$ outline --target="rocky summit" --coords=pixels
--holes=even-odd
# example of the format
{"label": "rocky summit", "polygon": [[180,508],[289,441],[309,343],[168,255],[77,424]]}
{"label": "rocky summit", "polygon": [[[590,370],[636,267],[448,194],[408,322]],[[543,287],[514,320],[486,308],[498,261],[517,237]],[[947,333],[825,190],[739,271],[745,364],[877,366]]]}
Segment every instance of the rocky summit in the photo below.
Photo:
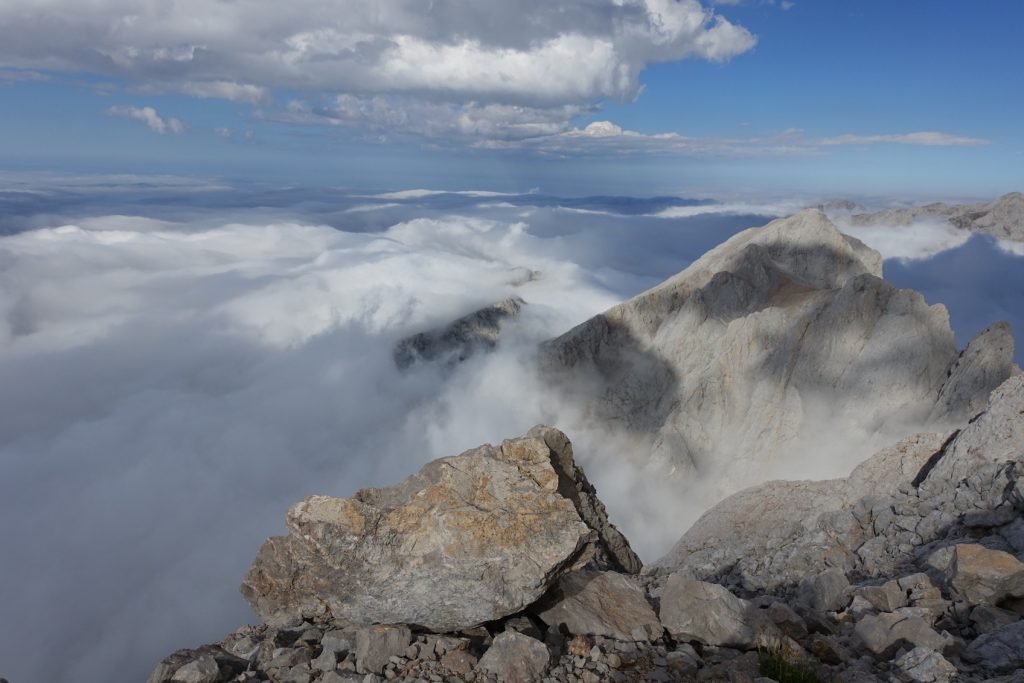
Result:
{"label": "rocky summit", "polygon": [[1014,373],[1012,336],[1004,323],[980,334],[962,354],[957,352],[945,307],[927,304],[919,293],[898,289],[882,279],[881,254],[839,232],[822,211],[813,209],[736,235],[669,280],[545,343],[541,362],[550,380],[567,388],[568,399],[583,403],[594,424],[634,436],[634,457],[664,465],[664,470],[686,479],[700,475],[702,495],[714,501],[745,486],[758,483],[787,462],[800,462],[802,470],[821,468],[823,477],[847,472],[874,450],[919,431],[945,429],[974,415],[986,402],[989,392]]}
{"label": "rocky summit", "polygon": [[[148,683],[459,681],[481,682],[726,681],[733,683],[1019,683],[1024,680],[1024,376],[1014,364],[1010,327],[995,323],[957,353],[944,310],[882,281],[879,254],[838,232],[820,211],[812,210],[737,236],[663,284],[546,344],[542,354],[553,379],[574,388],[598,416],[636,433],[641,458],[654,454],[683,473],[756,479],[758,465],[846,440],[851,459],[843,477],[816,481],[759,481],[710,507],[664,557],[645,568],[611,520],[562,431],[539,425],[523,436],[434,461],[394,486],[361,490],[349,500],[313,495],[287,511],[287,535],[266,540],[243,580],[242,593],[262,620],[214,643],[173,653],[156,665]],[[890,440],[865,459],[871,443]]]}
{"label": "rocky summit", "polygon": [[363,490],[352,499],[311,498],[289,511],[289,537],[267,541],[246,578],[242,590],[266,623],[242,628],[217,643],[174,653],[157,665],[148,683],[407,681],[736,681],[837,681],[841,683],[1012,683],[1024,678],[1024,375],[1003,382],[979,417],[948,434],[920,434],[878,453],[842,481],[774,482],[743,491],[707,512],[669,555],[643,571],[579,468],[563,433],[541,426],[522,437],[436,461],[395,487]]}

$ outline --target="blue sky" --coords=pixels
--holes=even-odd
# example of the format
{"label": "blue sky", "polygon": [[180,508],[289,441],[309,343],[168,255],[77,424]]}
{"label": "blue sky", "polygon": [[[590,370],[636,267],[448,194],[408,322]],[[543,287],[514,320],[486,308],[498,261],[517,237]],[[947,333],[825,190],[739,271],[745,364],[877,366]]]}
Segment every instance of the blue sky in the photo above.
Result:
{"label": "blue sky", "polygon": [[514,13],[497,1],[436,0],[432,3],[302,0],[293,8],[264,0],[236,3],[190,0],[156,10],[125,0],[82,4],[68,0],[12,0],[0,9],[0,169],[23,170],[171,173],[305,184],[382,188],[418,186],[589,193],[720,195],[810,193],[950,198],[994,196],[1024,186],[1024,131],[1017,121],[1024,106],[1020,74],[1024,53],[1019,37],[1024,5],[1010,0],[977,3],[808,0],[803,2],[660,0],[525,2]]}

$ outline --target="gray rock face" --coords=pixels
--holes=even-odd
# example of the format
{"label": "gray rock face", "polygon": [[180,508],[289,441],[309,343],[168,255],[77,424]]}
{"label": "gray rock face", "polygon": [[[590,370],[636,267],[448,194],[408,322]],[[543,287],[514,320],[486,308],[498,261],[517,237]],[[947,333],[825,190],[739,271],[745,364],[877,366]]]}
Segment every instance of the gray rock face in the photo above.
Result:
{"label": "gray rock face", "polygon": [[562,574],[592,562],[600,568],[622,569],[622,563],[639,570],[639,561],[608,520],[589,483],[573,462],[568,440],[557,430],[537,428],[527,437],[504,442],[500,447],[484,446],[461,455],[434,461],[405,481],[389,488],[360,490],[351,500],[314,496],[291,508],[286,518],[289,536],[269,539],[260,550],[242,585],[242,592],[258,614],[269,624],[284,624],[305,619],[358,624],[393,623],[415,624],[436,631],[455,631],[514,614],[538,599]]}
{"label": "gray rock face", "polygon": [[564,625],[570,634],[596,635],[608,637],[619,641],[656,640],[662,635],[662,627],[657,616],[647,601],[645,591],[634,579],[614,572],[595,572],[582,570],[562,577],[557,584],[553,596],[556,602],[538,615],[549,626],[557,627]]}
{"label": "gray rock face", "polygon": [[1024,564],[1008,553],[1002,551],[989,549],[977,544],[958,544],[953,547],[952,560],[947,570],[946,576],[947,582],[953,592],[970,604],[994,605],[1008,598],[1017,598],[1024,597]]}
{"label": "gray rock face", "polygon": [[382,673],[390,658],[404,654],[412,639],[408,626],[400,625],[398,626],[376,626],[359,629],[356,634],[355,655],[357,671],[361,673]]}
{"label": "gray rock face", "polygon": [[844,572],[838,568],[832,568],[804,580],[800,586],[800,599],[813,609],[823,612],[842,610],[850,602],[851,594],[851,587]]}
{"label": "gray rock face", "polygon": [[857,623],[854,631],[856,635],[871,652],[882,658],[888,658],[901,646],[908,643],[915,647],[921,647],[940,652],[953,645],[955,641],[947,634],[941,634],[933,629],[925,619],[900,613],[882,613],[884,614],[866,616]]}
{"label": "gray rock face", "polygon": [[1024,194],[1016,192],[1007,194],[989,203],[962,205],[951,205],[943,203],[934,203],[918,207],[883,210],[879,212],[855,214],[850,217],[850,222],[857,226],[907,226],[924,219],[933,219],[944,220],[960,229],[990,234],[998,238],[1013,241],[1024,241]]}
{"label": "gray rock face", "polygon": [[1001,672],[1010,671],[1017,668],[1024,667],[1024,621],[1019,621],[991,633],[983,635],[969,644],[968,650],[980,659],[986,667]]}
{"label": "gray rock face", "polygon": [[667,579],[661,598],[660,615],[662,624],[677,640],[697,640],[707,645],[751,649],[778,637],[782,634],[754,605],[735,596],[723,586],[689,579],[680,574],[674,574]]}
{"label": "gray rock face", "polygon": [[[883,280],[879,253],[840,233],[821,211],[810,210],[739,234],[660,285],[588,321],[542,346],[542,368],[598,421],[610,424],[634,437],[638,451],[677,476],[702,475],[702,493],[713,501],[765,478],[765,473],[789,462],[856,464],[875,448],[922,429],[929,421],[957,355],[945,308],[927,305],[918,293],[895,288]],[[966,420],[966,405],[986,399],[988,385],[1001,381],[996,362],[969,362],[974,353],[962,363],[948,393],[942,419]]]}
{"label": "gray rock face", "polygon": [[[944,441],[941,435],[917,437],[859,466],[869,475],[854,473],[846,482],[774,482],[742,492],[708,511],[653,570],[662,576],[677,570],[692,571],[698,578],[719,580],[746,590],[769,590],[798,583],[805,576],[836,566],[851,574],[882,577],[898,573],[905,565],[934,553],[935,571],[944,572],[952,559],[952,547],[959,538],[976,538],[978,525],[1007,523],[1024,508],[1024,377],[1016,375],[992,393],[989,408],[953,438]],[[893,473],[888,487],[883,485],[885,470]],[[863,487],[858,480],[877,486],[875,491]],[[915,462],[919,472],[909,478]]]}
{"label": "gray rock face", "polygon": [[1014,362],[1014,341],[1011,326],[1005,322],[997,322],[976,335],[959,355],[950,368],[948,378],[942,387],[932,418],[938,422],[948,422],[963,416],[975,416],[986,407],[989,395],[1006,379],[1020,372]]}
{"label": "gray rock face", "polygon": [[949,683],[958,673],[957,669],[939,653],[924,647],[917,647],[896,660],[896,667],[911,680],[920,683]]}
{"label": "gray rock face", "polygon": [[544,644],[537,640],[513,631],[507,631],[498,635],[491,646],[479,661],[478,668],[497,677],[502,683],[531,683],[541,678],[548,666],[550,655]]}
{"label": "gray rock face", "polygon": [[401,341],[395,346],[394,359],[399,368],[407,368],[420,361],[440,361],[450,364],[461,362],[480,350],[489,350],[495,347],[501,334],[501,324],[508,319],[517,317],[526,302],[516,296],[478,310],[454,321],[442,329],[416,334]]}
{"label": "gray rock face", "polygon": [[744,585],[752,590],[796,583],[829,567],[829,561],[845,566],[843,545],[836,543],[836,535],[822,534],[821,526],[837,526],[853,535],[847,546],[860,538],[857,522],[848,511],[858,501],[866,496],[896,495],[900,486],[908,486],[935,452],[949,439],[950,434],[918,434],[882,451],[859,465],[847,479],[818,481],[770,482],[734,494],[709,510],[687,531],[668,554],[653,565],[660,573],[683,569],[693,571],[700,577],[709,578],[719,575],[721,568],[730,567]]}
{"label": "gray rock face", "polygon": [[1021,444],[1024,444],[1024,420],[1019,419],[1024,405],[1024,376],[1017,376],[1005,382],[992,392],[987,410],[976,420],[966,427],[947,452],[937,463],[928,477],[941,486],[943,482],[960,480],[970,475],[985,464],[1021,460]]}

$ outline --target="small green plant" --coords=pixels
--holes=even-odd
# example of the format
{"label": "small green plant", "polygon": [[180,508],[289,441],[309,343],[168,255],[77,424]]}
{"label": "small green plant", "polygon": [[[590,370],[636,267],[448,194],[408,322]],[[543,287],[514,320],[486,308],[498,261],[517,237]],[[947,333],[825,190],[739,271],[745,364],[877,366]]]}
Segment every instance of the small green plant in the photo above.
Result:
{"label": "small green plant", "polygon": [[759,649],[758,653],[760,674],[773,679],[779,683],[824,683],[807,662],[785,651],[780,647]]}

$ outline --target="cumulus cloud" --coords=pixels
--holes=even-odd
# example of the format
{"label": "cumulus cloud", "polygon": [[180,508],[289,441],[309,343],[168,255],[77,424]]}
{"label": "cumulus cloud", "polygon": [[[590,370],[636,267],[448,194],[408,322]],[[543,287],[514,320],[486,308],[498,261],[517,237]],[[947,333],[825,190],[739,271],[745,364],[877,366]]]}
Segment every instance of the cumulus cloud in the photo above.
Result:
{"label": "cumulus cloud", "polygon": [[165,118],[160,116],[153,107],[114,106],[107,109],[107,115],[131,118],[143,122],[152,130],[162,135],[169,132],[176,135],[184,132],[185,128],[183,123],[175,118]]}
{"label": "cumulus cloud", "polygon": [[497,0],[412,3],[402,0],[319,0],[227,2],[216,0],[186,0],[169,4],[145,4],[124,0],[85,4],[72,0],[10,0],[0,5],[0,65],[91,73],[122,78],[150,87],[253,103],[265,101],[273,90],[297,91],[310,96],[344,97],[332,107],[338,120],[404,116],[411,121],[424,111],[443,114],[446,108],[468,118],[468,127],[524,126],[522,108],[532,109],[525,124],[573,116],[576,109],[604,99],[627,101],[639,95],[639,73],[649,64],[690,58],[724,62],[751,49],[757,41],[751,33],[694,0],[618,0],[608,3],[578,0],[556,3],[534,0],[512,5]]}

